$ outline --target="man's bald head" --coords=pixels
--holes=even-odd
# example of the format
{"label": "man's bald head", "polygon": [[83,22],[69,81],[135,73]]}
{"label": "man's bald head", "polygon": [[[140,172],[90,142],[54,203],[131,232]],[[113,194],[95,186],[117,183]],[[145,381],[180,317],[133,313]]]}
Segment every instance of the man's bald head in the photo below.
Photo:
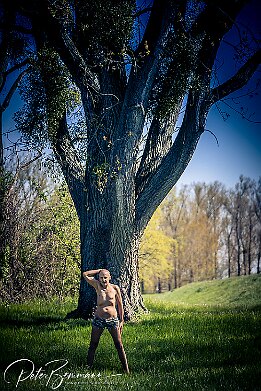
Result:
{"label": "man's bald head", "polygon": [[99,273],[99,277],[104,276],[109,276],[107,277],[111,278],[110,272],[106,269],[101,269]]}

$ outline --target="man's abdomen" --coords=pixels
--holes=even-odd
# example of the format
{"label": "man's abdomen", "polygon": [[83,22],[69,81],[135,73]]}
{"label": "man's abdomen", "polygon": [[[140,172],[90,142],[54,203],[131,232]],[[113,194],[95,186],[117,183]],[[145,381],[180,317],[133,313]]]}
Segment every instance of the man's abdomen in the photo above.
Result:
{"label": "man's abdomen", "polygon": [[98,306],[95,312],[95,316],[106,319],[113,318],[117,317],[117,312],[114,306]]}

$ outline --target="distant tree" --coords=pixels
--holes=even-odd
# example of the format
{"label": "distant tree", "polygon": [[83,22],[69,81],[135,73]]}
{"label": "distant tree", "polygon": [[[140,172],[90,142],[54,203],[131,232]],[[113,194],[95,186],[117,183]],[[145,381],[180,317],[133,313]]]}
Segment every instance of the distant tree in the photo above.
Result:
{"label": "distant tree", "polygon": [[175,188],[170,192],[164,201],[161,205],[161,209],[164,217],[162,225],[166,234],[173,239],[174,243],[172,247],[172,251],[173,269],[172,273],[173,277],[173,285],[174,289],[181,286],[182,272],[183,267],[182,262],[181,255],[184,243],[180,234],[181,227],[188,221],[187,210],[187,202],[189,198],[190,189],[186,186],[183,186],[181,190],[178,193]]}
{"label": "distant tree", "polygon": [[191,185],[182,187],[178,192],[176,188],[172,190],[158,209],[162,216],[161,228],[165,234],[173,239],[171,259],[172,263],[172,281],[175,288],[189,282],[235,275],[248,274],[256,271],[260,273],[260,215],[261,211],[260,204],[260,180],[258,183],[241,175],[234,189],[226,189],[224,185],[218,182],[208,184],[198,182]]}
{"label": "distant tree", "polygon": [[[10,202],[9,197],[13,198],[13,188],[21,170],[24,170],[40,156],[38,151],[34,154],[23,138],[16,139],[13,143],[8,136],[12,131],[8,129],[3,129],[3,116],[9,105],[23,78],[30,69],[30,57],[29,42],[23,34],[27,31],[22,26],[18,27],[16,24],[17,11],[15,7],[7,1],[0,2],[0,28],[1,32],[0,41],[0,133],[0,278],[3,276],[2,271],[7,242],[7,235],[8,228],[6,224],[8,220],[8,213],[7,209]],[[4,146],[4,138],[8,139],[8,146]],[[28,152],[26,157],[25,155],[26,150]]]}
{"label": "distant tree", "polygon": [[171,255],[174,242],[170,237],[165,234],[161,226],[162,222],[162,213],[160,209],[157,209],[145,230],[141,241],[139,266],[140,270],[140,279],[143,281],[144,287],[147,291],[152,291],[154,290],[160,292],[163,283],[168,289],[170,277],[172,273],[172,268]]}
{"label": "distant tree", "polygon": [[16,14],[15,10],[7,10],[4,6],[0,15],[0,23],[6,22],[4,26],[3,25],[1,30],[0,51],[0,92],[1,96],[0,111],[0,278],[2,274],[2,267],[6,244],[6,228],[5,224],[6,220],[6,201],[12,182],[12,177],[6,169],[4,162],[3,128],[3,114],[9,105],[12,97],[16,89],[24,74],[24,71],[19,72],[10,85],[6,83],[8,76],[23,67],[25,63],[16,63],[19,51],[23,51],[24,40],[20,39],[14,31],[10,29],[10,25],[15,23]]}
{"label": "distant tree", "polygon": [[[174,271],[174,287],[177,287],[188,282],[211,279],[216,276],[217,268],[216,261],[219,243],[219,229],[213,215],[217,216],[216,206],[210,194],[213,187],[217,188],[217,184],[209,185],[200,183],[196,183],[189,187],[185,187],[178,192],[171,192],[163,203],[161,207],[163,211],[165,223],[164,228],[166,233],[175,240],[172,255]],[[215,193],[215,197],[218,198],[218,193]],[[209,203],[212,199],[212,204]]]}
{"label": "distant tree", "polygon": [[258,217],[260,213],[260,205],[258,205],[258,186],[255,181],[241,175],[234,189],[230,189],[224,199],[223,232],[228,260],[228,277],[229,276],[236,271],[236,275],[251,274],[252,270],[257,262],[257,269],[258,269],[260,221]]}
{"label": "distant tree", "polygon": [[189,282],[212,279],[215,275],[215,256],[217,252],[218,244],[218,237],[213,227],[214,227],[213,222],[209,216],[208,216],[204,207],[204,197],[202,184],[196,184],[191,187],[195,194],[191,198],[187,207],[188,209],[187,219],[183,223],[179,229],[179,234],[183,244],[180,254],[181,259],[180,262],[184,271],[183,281]]}
{"label": "distant tree", "polygon": [[256,190],[256,182],[246,177],[241,176],[239,182],[236,186],[236,191],[241,190],[242,196],[240,202],[240,217],[241,221],[240,228],[240,239],[242,251],[243,265],[243,274],[251,274],[252,266],[254,258],[257,255],[253,246],[254,242],[254,238],[255,232],[257,228],[258,222],[256,218],[255,209],[254,199]]}
{"label": "distant tree", "polygon": [[6,205],[6,244],[2,267],[2,278],[0,282],[1,299],[7,301],[18,301],[38,297],[50,298],[54,296],[61,298],[71,295],[75,295],[78,291],[80,267],[79,223],[73,203],[64,185],[58,185],[54,190],[54,184],[47,180],[47,169],[41,169],[39,162],[31,165],[19,172],[9,194]]}
{"label": "distant tree", "polygon": [[222,239],[222,243],[224,247],[224,258],[226,258],[226,261],[224,267],[227,271],[227,276],[230,278],[232,274],[233,263],[235,247],[234,248],[233,235],[233,228],[231,212],[230,214],[227,210],[228,207],[230,211],[230,208],[227,202],[226,203],[226,198],[224,198],[225,210],[224,214],[222,218],[221,228],[222,236],[221,234]]}
{"label": "distant tree", "polygon": [[254,209],[256,216],[258,222],[256,232],[256,238],[257,256],[257,271],[258,275],[260,272],[260,268],[261,250],[261,177],[260,177],[256,187],[255,193],[254,208]]}
{"label": "distant tree", "polygon": [[[24,84],[23,92],[26,103],[23,114],[16,116],[22,130],[33,137],[36,144],[46,137],[60,165],[76,208],[81,228],[82,269],[105,267],[111,270],[113,281],[118,283],[122,290],[126,318],[144,307],[140,293],[138,275],[138,251],[141,235],[154,212],[185,170],[205,129],[206,118],[211,107],[217,102],[245,85],[250,79],[259,65],[261,53],[254,39],[246,54],[241,44],[235,49],[240,65],[230,79],[221,84],[217,83],[217,53],[226,34],[233,26],[239,13],[248,2],[244,0],[183,1],[155,0],[144,10],[137,8],[134,0],[102,1],[79,0],[75,3],[68,0],[18,1],[13,3],[1,0],[17,10],[16,27],[21,30],[26,17],[30,27],[37,64]],[[95,303],[94,292],[82,279],[78,307],[73,316],[90,317]],[[76,114],[82,117],[84,125],[76,131],[72,125]],[[181,126],[177,128],[176,123],[182,109],[185,113]],[[139,21],[142,17],[146,26],[143,32]],[[82,110],[76,111],[80,103]]]}
{"label": "distant tree", "polygon": [[15,178],[12,178],[12,185],[9,189],[8,196],[5,200],[5,244],[1,267],[2,265],[1,298],[13,301],[19,296],[21,296],[24,286],[27,282],[25,276],[26,265],[31,264],[28,258],[28,247],[25,238],[30,230],[32,222],[38,217],[39,210],[41,210],[41,201],[37,194],[36,189],[32,186],[33,178],[38,182],[38,189],[43,189],[46,185],[46,178],[36,175],[37,168],[29,165],[26,169],[19,171]]}
{"label": "distant tree", "polygon": [[193,185],[193,187],[195,194],[195,200],[197,207],[198,212],[202,212],[206,216],[208,223],[207,222],[208,227],[210,236],[212,235],[212,240],[214,240],[215,244],[213,248],[214,253],[210,256],[211,260],[211,264],[213,267],[212,274],[213,272],[213,277],[217,278],[219,273],[218,254],[221,247],[220,237],[222,228],[221,227],[221,219],[224,197],[224,185],[216,181],[210,184],[202,183],[197,183]]}

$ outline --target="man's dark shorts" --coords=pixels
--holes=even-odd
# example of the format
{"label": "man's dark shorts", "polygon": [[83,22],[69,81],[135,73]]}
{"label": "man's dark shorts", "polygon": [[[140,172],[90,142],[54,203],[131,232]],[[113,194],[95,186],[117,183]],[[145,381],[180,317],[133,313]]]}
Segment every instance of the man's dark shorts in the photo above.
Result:
{"label": "man's dark shorts", "polygon": [[100,328],[104,330],[106,327],[107,329],[118,328],[119,326],[119,320],[116,316],[116,318],[103,319],[105,318],[94,317],[92,320],[92,325],[96,327]]}

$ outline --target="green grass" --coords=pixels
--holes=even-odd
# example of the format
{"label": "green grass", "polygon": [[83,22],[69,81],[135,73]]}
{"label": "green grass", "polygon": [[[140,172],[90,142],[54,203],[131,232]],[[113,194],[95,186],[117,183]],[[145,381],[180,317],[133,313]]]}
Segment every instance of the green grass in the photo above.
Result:
{"label": "green grass", "polygon": [[[194,284],[168,294],[144,296],[150,313],[124,326],[123,338],[131,372],[130,376],[121,374],[121,370],[117,355],[108,332],[104,332],[98,348],[93,371],[88,371],[85,364],[91,329],[90,323],[83,320],[64,320],[64,315],[76,306],[69,298],[65,303],[54,300],[50,302],[39,301],[18,305],[2,305],[0,313],[0,342],[1,362],[0,390],[42,391],[54,388],[53,380],[59,380],[58,374],[72,373],[86,378],[71,379],[65,378],[58,389],[71,391],[82,390],[106,391],[110,390],[125,391],[131,390],[138,391],[187,391],[222,390],[226,391],[247,390],[261,390],[261,312],[260,303],[261,299],[252,294],[253,300],[243,300],[240,292],[246,288],[258,291],[256,280],[260,285],[261,279],[255,280],[252,276],[229,281]],[[3,381],[3,373],[10,363],[21,358],[31,359],[35,366],[35,373],[41,368],[46,370],[47,378],[26,380],[15,386],[22,367],[13,367],[7,372],[9,384]],[[44,364],[57,359],[67,359],[69,364],[51,377],[51,381],[46,385],[54,364],[46,368]],[[228,291],[221,301],[222,290]],[[197,295],[202,295],[199,302]],[[219,301],[214,301],[215,294]],[[237,284],[236,290],[233,284]]]}
{"label": "green grass", "polygon": [[[199,282],[186,285],[172,292],[168,292],[157,295],[157,299],[166,302],[172,302],[177,304],[194,305],[235,306],[233,307],[242,306],[252,307],[261,306],[261,274],[255,275],[237,277],[233,277],[229,279],[209,281],[207,282]],[[153,297],[153,295],[145,295],[148,297]]]}

